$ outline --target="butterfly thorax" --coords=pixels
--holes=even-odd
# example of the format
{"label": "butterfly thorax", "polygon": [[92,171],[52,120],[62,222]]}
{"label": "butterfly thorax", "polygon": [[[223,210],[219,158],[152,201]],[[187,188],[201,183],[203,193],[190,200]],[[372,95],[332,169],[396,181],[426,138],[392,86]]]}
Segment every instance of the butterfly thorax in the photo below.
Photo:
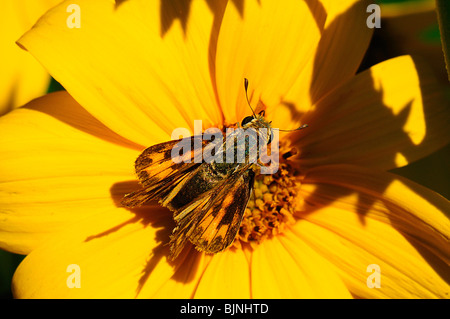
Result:
{"label": "butterfly thorax", "polygon": [[258,135],[261,142],[265,142],[266,146],[270,142],[273,130],[272,129],[271,122],[266,121],[265,117],[264,116],[257,114],[251,121],[244,125],[243,124],[243,129],[245,130],[252,129],[256,131]]}

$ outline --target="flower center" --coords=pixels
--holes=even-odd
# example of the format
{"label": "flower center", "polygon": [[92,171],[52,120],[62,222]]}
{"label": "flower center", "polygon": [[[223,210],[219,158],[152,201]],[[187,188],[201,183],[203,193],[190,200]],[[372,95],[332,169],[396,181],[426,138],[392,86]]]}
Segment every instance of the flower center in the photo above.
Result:
{"label": "flower center", "polygon": [[[258,244],[266,239],[283,232],[286,225],[295,223],[294,213],[299,210],[300,201],[298,199],[297,195],[300,185],[296,170],[285,161],[283,161],[283,155],[280,159],[279,169],[276,173],[268,175],[258,175],[255,179],[254,188],[249,201],[239,230],[234,242],[234,246],[238,247],[242,244],[246,243],[251,245]],[[283,148],[280,144],[280,156],[289,152],[282,152]]]}

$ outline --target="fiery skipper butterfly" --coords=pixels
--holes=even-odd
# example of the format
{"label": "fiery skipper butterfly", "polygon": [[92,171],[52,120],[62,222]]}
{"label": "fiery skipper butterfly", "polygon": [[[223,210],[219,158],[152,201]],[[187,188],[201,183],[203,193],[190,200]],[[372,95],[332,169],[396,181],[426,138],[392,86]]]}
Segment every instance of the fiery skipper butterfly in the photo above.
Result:
{"label": "fiery skipper butterfly", "polygon": [[[217,253],[229,247],[235,238],[240,226],[253,187],[256,174],[260,171],[261,146],[266,146],[272,142],[273,130],[270,123],[265,120],[263,111],[256,115],[252,109],[247,96],[248,80],[244,82],[247,101],[254,115],[243,118],[240,129],[227,133],[225,142],[209,141],[198,135],[183,139],[161,143],[145,149],[135,162],[136,173],[143,188],[125,196],[122,201],[122,205],[128,207],[139,206],[151,200],[157,200],[163,206],[172,210],[176,225],[170,237],[170,252],[169,259],[174,260],[182,250],[188,240],[195,245],[198,250],[208,253]],[[174,160],[174,154],[178,154],[187,147],[189,151],[184,153],[178,160]],[[198,156],[205,153],[212,154],[210,160]],[[307,126],[303,125],[298,130]]]}

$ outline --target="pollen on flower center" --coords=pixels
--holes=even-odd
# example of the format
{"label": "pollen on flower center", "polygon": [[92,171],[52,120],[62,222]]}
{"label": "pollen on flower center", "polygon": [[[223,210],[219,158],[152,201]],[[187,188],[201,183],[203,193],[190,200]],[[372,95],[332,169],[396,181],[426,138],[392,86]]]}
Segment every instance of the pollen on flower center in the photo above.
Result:
{"label": "pollen on flower center", "polygon": [[298,210],[299,200],[297,195],[300,184],[298,180],[295,176],[295,170],[287,163],[280,163],[278,171],[274,174],[268,175],[258,175],[256,178],[253,191],[249,201],[238,233],[234,242],[234,246],[240,247],[240,244],[247,243],[251,245],[258,244],[266,239],[283,232],[285,226],[291,224],[295,223],[294,213]]}

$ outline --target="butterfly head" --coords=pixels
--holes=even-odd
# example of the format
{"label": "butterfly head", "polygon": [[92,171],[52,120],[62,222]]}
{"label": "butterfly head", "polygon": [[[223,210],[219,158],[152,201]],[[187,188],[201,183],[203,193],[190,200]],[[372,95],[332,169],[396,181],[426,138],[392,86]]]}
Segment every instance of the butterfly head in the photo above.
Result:
{"label": "butterfly head", "polygon": [[[270,122],[267,121],[264,116],[265,115],[265,111],[264,110],[257,114],[252,116],[248,116],[243,119],[241,123],[242,128],[247,129],[251,128],[257,131],[258,132],[265,132],[266,137],[265,135],[261,137],[267,140],[267,144],[270,144],[273,138],[273,130]],[[265,130],[260,130],[263,129]]]}

